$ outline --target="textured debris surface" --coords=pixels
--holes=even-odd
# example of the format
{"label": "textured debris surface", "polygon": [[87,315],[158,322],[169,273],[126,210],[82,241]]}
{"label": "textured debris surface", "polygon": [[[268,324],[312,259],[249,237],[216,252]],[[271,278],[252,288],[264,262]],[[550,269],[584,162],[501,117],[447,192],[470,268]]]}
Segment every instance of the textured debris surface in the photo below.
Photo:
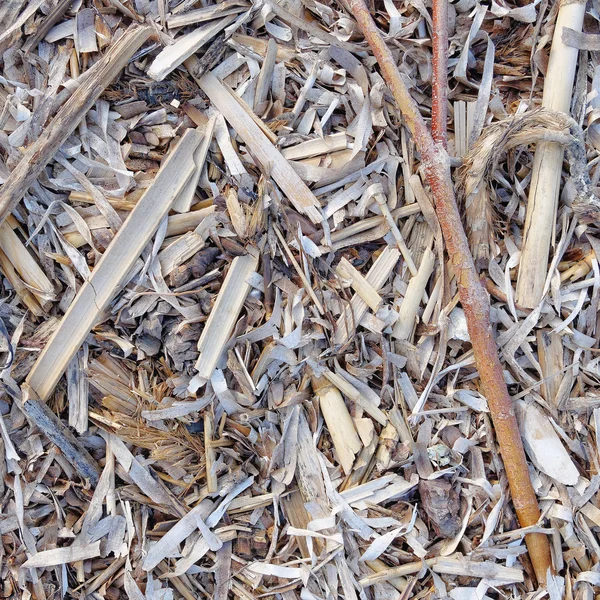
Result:
{"label": "textured debris surface", "polygon": [[[599,365],[597,328],[600,279],[597,219],[598,131],[597,11],[590,7],[582,34],[569,33],[564,43],[580,48],[570,119],[539,109],[558,4],[458,1],[449,5],[449,152],[471,246],[491,298],[492,320],[543,517],[536,530],[550,536],[556,575],[538,592],[517,522],[485,397],[479,391],[466,323],[417,152],[363,38],[343,2],[158,0],[4,0],[0,6],[0,182],[9,186],[17,165],[36,166],[27,150],[51,128],[60,126],[64,140],[0,227],[0,380],[0,594],[2,598],[166,599],[275,597],[282,600],[440,598],[593,598],[600,584]],[[551,137],[567,151],[543,301],[531,310],[518,305],[515,294],[535,143]],[[370,7],[425,118],[430,117],[432,76],[430,2],[377,0]],[[93,75],[119,39],[144,26],[149,30],[111,82]],[[72,96],[93,81],[86,117],[72,120]]]}

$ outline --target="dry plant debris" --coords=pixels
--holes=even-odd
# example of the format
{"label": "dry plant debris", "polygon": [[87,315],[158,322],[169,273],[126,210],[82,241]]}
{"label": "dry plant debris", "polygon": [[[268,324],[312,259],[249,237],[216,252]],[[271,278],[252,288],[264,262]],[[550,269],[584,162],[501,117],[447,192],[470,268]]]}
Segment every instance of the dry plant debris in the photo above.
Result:
{"label": "dry plant debris", "polygon": [[[492,329],[525,451],[541,518],[531,527],[520,528],[501,453],[474,357],[454,270],[433,204],[425,164],[351,8],[356,2],[299,0],[4,0],[0,5],[0,351],[2,355],[0,410],[0,597],[5,598],[154,599],[237,598],[402,600],[409,598],[595,598],[600,588],[600,369],[599,342],[600,18],[595,4],[459,0],[455,3],[375,0],[367,4],[404,82],[440,144],[445,142],[445,114],[452,180],[476,265],[490,298]],[[544,535],[551,547],[553,571],[540,583],[527,553],[526,534]],[[439,69],[448,69],[448,87],[440,92]]]}

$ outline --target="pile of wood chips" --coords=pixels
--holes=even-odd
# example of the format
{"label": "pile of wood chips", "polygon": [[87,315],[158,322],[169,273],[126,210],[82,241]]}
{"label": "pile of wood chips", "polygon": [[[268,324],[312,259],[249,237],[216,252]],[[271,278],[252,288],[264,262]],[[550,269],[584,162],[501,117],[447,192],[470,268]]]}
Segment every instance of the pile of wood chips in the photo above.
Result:
{"label": "pile of wood chips", "polygon": [[[0,598],[47,599],[274,598],[284,600],[449,598],[593,598],[600,584],[600,364],[598,330],[600,236],[596,226],[578,221],[571,206],[576,188],[566,161],[550,254],[539,273],[546,284],[542,301],[528,307],[515,295],[535,145],[524,135],[511,147],[493,124],[510,116],[538,114],[559,3],[459,0],[449,6],[449,150],[475,255],[491,298],[494,329],[543,516],[537,528],[519,529],[485,396],[481,395],[463,311],[417,151],[355,21],[343,1],[287,0],[4,0],[0,5],[0,318],[1,381],[0,412]],[[419,0],[375,0],[370,7],[425,118],[431,114],[432,61],[430,3]],[[595,37],[600,19],[595,3],[570,47],[580,48],[571,112],[586,145],[582,161],[593,190],[600,179],[600,47]],[[523,536],[534,529],[550,536],[555,572],[546,590],[537,588]]]}

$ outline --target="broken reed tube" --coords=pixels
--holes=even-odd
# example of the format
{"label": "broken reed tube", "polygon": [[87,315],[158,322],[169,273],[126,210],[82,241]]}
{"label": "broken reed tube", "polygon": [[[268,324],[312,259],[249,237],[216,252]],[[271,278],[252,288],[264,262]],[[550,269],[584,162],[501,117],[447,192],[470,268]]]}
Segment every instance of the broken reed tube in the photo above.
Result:
{"label": "broken reed tube", "polygon": [[435,260],[435,255],[430,248],[426,248],[416,275],[410,279],[405,296],[400,307],[399,313],[399,317],[394,326],[393,333],[393,337],[400,340],[409,340],[412,334],[417,318],[417,314],[426,286],[433,271]]}
{"label": "broken reed tube", "polygon": [[343,469],[346,475],[351,472],[355,456],[362,449],[362,444],[355,427],[351,416],[340,392],[326,377],[313,376],[312,381],[313,390],[319,399],[321,411],[332,439],[334,446]]}
{"label": "broken reed tube", "polygon": [[[563,146],[552,142],[539,142],[536,147],[529,193],[520,263],[516,289],[516,302],[526,308],[535,308],[541,300],[548,270],[548,261],[550,245],[554,236],[564,151]],[[580,33],[587,4],[580,0],[573,2],[563,2],[560,8],[554,31],[550,56],[544,87],[542,107],[569,114],[578,55],[578,49],[567,45],[562,41],[563,30],[566,26]]]}
{"label": "broken reed tube", "polygon": [[124,33],[103,57],[78,79],[79,86],[58,112],[41,134],[27,149],[16,167],[7,178],[0,191],[0,222],[2,222],[20,201],[51,159],[56,155],[60,147],[68,138],[106,88],[116,77],[126,65],[133,55],[148,38],[153,30],[149,27],[133,27]]}

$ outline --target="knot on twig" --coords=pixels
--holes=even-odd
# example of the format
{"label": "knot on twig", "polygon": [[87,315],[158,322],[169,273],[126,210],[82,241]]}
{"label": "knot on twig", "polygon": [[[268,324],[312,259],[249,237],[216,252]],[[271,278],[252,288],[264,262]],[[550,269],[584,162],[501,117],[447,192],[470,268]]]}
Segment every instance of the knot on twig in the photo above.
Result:
{"label": "knot on twig", "polygon": [[593,193],[588,173],[584,140],[582,131],[576,121],[566,114],[545,109],[540,109],[511,117],[492,124],[483,130],[482,134],[465,158],[457,176],[457,197],[464,202],[469,243],[475,260],[489,259],[490,248],[494,243],[493,227],[494,213],[490,184],[495,170],[506,152],[518,146],[539,142],[550,142],[557,143],[564,147],[570,168],[571,179],[576,197],[573,208],[580,221],[587,223],[597,220],[600,214],[600,202]]}

